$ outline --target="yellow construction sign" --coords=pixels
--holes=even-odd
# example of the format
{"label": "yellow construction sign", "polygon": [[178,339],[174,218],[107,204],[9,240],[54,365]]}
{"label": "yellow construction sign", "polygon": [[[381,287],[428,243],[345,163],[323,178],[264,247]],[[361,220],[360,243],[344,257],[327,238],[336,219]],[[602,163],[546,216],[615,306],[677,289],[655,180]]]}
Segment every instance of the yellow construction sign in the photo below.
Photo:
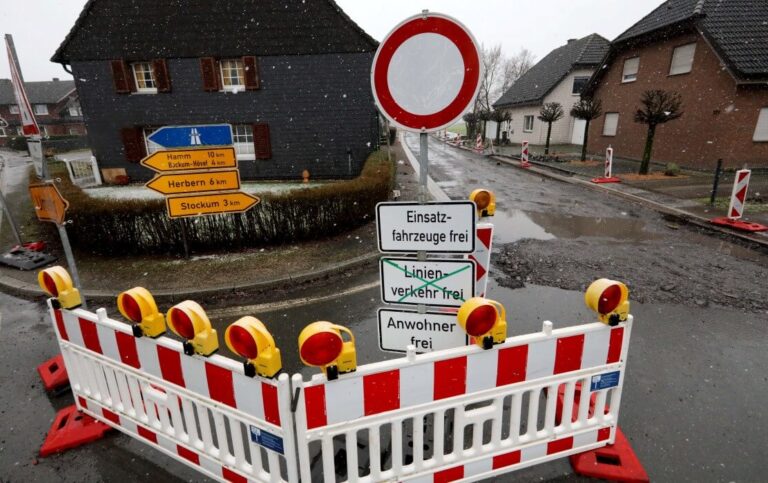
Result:
{"label": "yellow construction sign", "polygon": [[236,168],[237,162],[234,148],[230,147],[222,147],[224,148],[164,150],[155,152],[141,160],[141,165],[158,172],[183,171],[209,169]]}
{"label": "yellow construction sign", "polygon": [[236,190],[240,188],[239,170],[227,170],[170,174],[163,174],[156,176],[144,186],[162,194],[169,195],[228,190]]}
{"label": "yellow construction sign", "polygon": [[227,193],[216,193],[193,196],[178,196],[165,198],[169,217],[176,218],[205,215],[231,213],[238,213],[246,211],[260,202],[260,198],[241,192],[231,192]]}

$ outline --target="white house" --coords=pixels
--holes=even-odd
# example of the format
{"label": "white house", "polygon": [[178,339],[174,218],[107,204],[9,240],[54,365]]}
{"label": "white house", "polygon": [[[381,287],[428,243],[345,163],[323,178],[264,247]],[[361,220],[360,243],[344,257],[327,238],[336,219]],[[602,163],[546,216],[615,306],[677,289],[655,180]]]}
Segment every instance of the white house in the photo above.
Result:
{"label": "white house", "polygon": [[[595,33],[580,39],[571,39],[564,45],[552,51],[516,81],[493,105],[494,109],[508,111],[512,117],[511,122],[502,123],[501,138],[516,143],[526,140],[533,144],[546,144],[547,124],[537,118],[542,105],[551,102],[557,102],[561,104],[565,113],[564,117],[552,125],[551,144],[582,144],[584,132],[585,122],[571,117],[569,112],[573,104],[578,101],[580,92],[602,60],[609,48],[609,41]],[[489,122],[486,129],[486,135],[492,138],[496,137],[496,123]]]}

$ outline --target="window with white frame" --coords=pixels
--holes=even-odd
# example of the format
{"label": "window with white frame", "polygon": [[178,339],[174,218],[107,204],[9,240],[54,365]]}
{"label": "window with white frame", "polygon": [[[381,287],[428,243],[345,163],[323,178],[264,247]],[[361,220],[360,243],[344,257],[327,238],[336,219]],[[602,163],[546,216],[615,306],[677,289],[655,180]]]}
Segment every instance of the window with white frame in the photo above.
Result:
{"label": "window with white frame", "polygon": [[82,112],[79,106],[75,105],[68,107],[69,116],[76,117],[82,116]]}
{"label": "window with white frame", "polygon": [[19,106],[15,104],[11,105],[10,104],[9,110],[11,114],[18,114],[20,113],[19,108]]}
{"label": "window with white frame", "polygon": [[157,88],[154,77],[154,73],[152,64],[147,62],[140,62],[131,64],[133,71],[137,92],[142,93],[157,93]]}
{"label": "window with white frame", "polygon": [[18,136],[22,136],[24,135],[23,131],[23,127],[20,126],[16,128],[16,132]]}
{"label": "window with white frame", "polygon": [[156,127],[144,127],[143,130],[145,145],[147,154],[151,154],[162,149],[162,146],[158,144],[148,140],[149,135],[150,135],[159,128]]}
{"label": "window with white frame", "polygon": [[618,123],[619,119],[619,113],[606,113],[605,115],[603,131],[603,136],[615,136],[617,132]]}
{"label": "window with white frame", "polygon": [[669,75],[677,75],[691,72],[694,56],[696,44],[694,42],[683,46],[676,47],[673,52]]}
{"label": "window with white frame", "polygon": [[35,104],[34,107],[34,113],[38,115],[47,115],[48,113],[48,108],[46,104]]}
{"label": "window with white frame", "polygon": [[40,126],[40,132],[42,137],[49,137],[49,135],[48,130],[46,126]]}
{"label": "window with white frame", "polygon": [[532,115],[528,115],[524,116],[524,122],[523,131],[526,132],[532,132],[533,130],[534,120],[534,116]]}
{"label": "window with white frame", "polygon": [[68,130],[68,134],[71,135],[76,136],[74,135],[79,135],[79,133],[77,129],[72,127],[71,126]]}
{"label": "window with white frame", "polygon": [[7,137],[7,134],[5,128],[1,127],[0,128],[0,137]]}
{"label": "window with white frame", "polygon": [[753,141],[768,141],[768,107],[760,109],[760,110],[756,126],[753,137]]}
{"label": "window with white frame", "polygon": [[237,91],[245,89],[245,75],[243,62],[239,59],[226,59],[220,61],[220,66],[223,91]]}
{"label": "window with white frame", "polygon": [[582,91],[586,85],[590,78],[586,76],[580,76],[578,77],[574,77],[573,81],[572,90],[572,95],[580,95]]}
{"label": "window with white frame", "polygon": [[237,158],[240,160],[255,160],[255,151],[252,125],[248,124],[240,124],[238,125],[233,125],[233,141]]}
{"label": "window with white frame", "polygon": [[633,82],[637,80],[637,76],[639,68],[639,57],[634,57],[625,60],[623,69],[622,78],[622,83]]}

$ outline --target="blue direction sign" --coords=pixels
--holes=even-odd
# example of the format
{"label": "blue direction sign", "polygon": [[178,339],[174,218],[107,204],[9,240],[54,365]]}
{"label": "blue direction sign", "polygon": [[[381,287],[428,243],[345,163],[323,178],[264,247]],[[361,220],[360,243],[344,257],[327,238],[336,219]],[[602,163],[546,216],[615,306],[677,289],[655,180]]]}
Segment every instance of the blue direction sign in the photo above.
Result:
{"label": "blue direction sign", "polygon": [[232,145],[232,135],[231,126],[226,124],[210,125],[174,126],[161,127],[148,136],[148,140],[166,148],[181,148],[203,146],[221,146]]}

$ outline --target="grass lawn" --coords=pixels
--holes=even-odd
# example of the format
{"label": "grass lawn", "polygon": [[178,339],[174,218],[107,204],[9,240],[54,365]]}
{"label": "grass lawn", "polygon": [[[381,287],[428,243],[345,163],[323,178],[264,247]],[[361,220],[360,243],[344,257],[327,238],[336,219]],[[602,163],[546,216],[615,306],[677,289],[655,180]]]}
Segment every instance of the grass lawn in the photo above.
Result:
{"label": "grass lawn", "polygon": [[453,125],[447,128],[447,131],[459,134],[460,135],[466,135],[466,124],[462,122]]}
{"label": "grass lawn", "polygon": [[[759,202],[747,199],[746,210],[751,213],[768,213],[768,203],[764,202]],[[730,197],[717,197],[715,200],[715,207],[725,209],[729,208]],[[697,198],[696,201],[702,204],[708,205],[710,200],[709,198]]]}

